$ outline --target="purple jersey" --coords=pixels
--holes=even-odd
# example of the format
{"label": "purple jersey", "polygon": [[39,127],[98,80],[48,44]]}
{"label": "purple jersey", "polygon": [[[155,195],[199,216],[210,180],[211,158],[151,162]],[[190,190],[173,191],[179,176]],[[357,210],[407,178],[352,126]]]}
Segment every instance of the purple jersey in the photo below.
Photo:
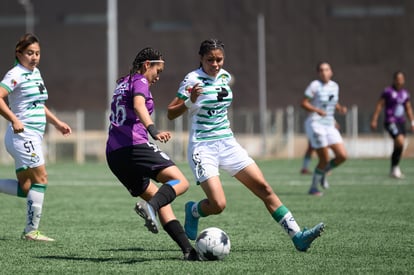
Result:
{"label": "purple jersey", "polygon": [[134,110],[133,101],[135,96],[143,96],[145,99],[145,104],[149,114],[152,114],[154,106],[152,95],[149,89],[149,84],[146,78],[140,74],[136,74],[131,77],[129,75],[122,78],[118,81],[117,86],[112,97],[109,132],[106,151],[110,152],[120,148],[148,142],[148,133],[145,127],[139,119]]}
{"label": "purple jersey", "polygon": [[384,123],[405,123],[405,106],[406,102],[410,100],[409,94],[406,89],[402,89],[398,91],[392,86],[386,87],[381,96],[385,102],[384,112],[385,116]]}

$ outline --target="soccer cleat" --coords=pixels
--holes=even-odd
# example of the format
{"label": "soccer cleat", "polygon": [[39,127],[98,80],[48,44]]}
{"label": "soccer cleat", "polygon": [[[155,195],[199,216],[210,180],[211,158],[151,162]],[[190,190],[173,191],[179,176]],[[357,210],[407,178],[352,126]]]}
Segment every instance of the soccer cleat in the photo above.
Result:
{"label": "soccer cleat", "polygon": [[199,261],[201,260],[198,254],[194,248],[193,248],[188,252],[184,253],[183,258],[183,260],[188,261]]}
{"label": "soccer cleat", "polygon": [[324,189],[328,189],[329,187],[329,183],[328,183],[326,175],[324,175],[321,181],[321,183],[320,183],[322,188]]}
{"label": "soccer cleat", "polygon": [[307,250],[310,246],[313,241],[318,237],[319,237],[324,230],[324,223],[320,223],[308,230],[305,226],[304,230],[297,233],[295,235],[292,239],[293,242],[295,246],[298,251],[306,252]]}
{"label": "soccer cleat", "polygon": [[50,238],[40,233],[40,231],[36,230],[34,230],[27,233],[23,232],[21,236],[21,239],[25,240],[38,241],[51,242],[56,241],[52,238]]}
{"label": "soccer cleat", "polygon": [[400,166],[396,166],[391,169],[390,177],[397,179],[403,179],[405,178],[404,173],[403,175],[399,167]]}
{"label": "soccer cleat", "polygon": [[185,204],[185,222],[184,226],[185,232],[188,238],[192,240],[195,240],[197,236],[199,218],[194,217],[192,213],[192,208],[195,203],[196,202],[190,201]]}
{"label": "soccer cleat", "polygon": [[311,188],[308,193],[310,195],[317,196],[321,196],[324,194],[321,192],[316,188]]}
{"label": "soccer cleat", "polygon": [[300,172],[300,173],[304,175],[305,174],[311,174],[311,172],[306,168],[302,168]]}
{"label": "soccer cleat", "polygon": [[156,214],[153,209],[151,205],[144,201],[139,201],[141,202],[136,203],[135,210],[138,215],[142,217],[145,221],[145,225],[148,229],[150,231],[155,234],[158,233],[158,224],[156,216]]}

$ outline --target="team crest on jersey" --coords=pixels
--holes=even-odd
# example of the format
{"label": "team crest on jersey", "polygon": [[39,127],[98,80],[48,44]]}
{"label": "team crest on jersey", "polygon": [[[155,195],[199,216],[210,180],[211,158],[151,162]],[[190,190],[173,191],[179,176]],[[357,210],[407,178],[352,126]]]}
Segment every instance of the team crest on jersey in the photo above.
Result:
{"label": "team crest on jersey", "polygon": [[17,85],[17,81],[13,79],[11,81],[11,85],[13,88]]}
{"label": "team crest on jersey", "polygon": [[220,77],[222,81],[222,83],[227,83],[229,79],[229,76],[225,74],[221,75]]}
{"label": "team crest on jersey", "polygon": [[31,161],[34,163],[38,163],[40,160],[40,158],[37,154],[33,153],[31,155]]}

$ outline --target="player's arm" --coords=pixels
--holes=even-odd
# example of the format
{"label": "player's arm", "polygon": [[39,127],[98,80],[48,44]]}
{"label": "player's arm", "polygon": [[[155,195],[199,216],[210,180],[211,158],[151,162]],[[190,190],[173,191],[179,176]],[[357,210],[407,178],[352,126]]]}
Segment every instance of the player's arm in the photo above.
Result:
{"label": "player's arm", "polygon": [[175,97],[172,101],[168,106],[168,110],[167,115],[168,119],[172,120],[180,116],[184,113],[196,102],[198,97],[201,95],[202,91],[202,87],[199,86],[199,82],[190,89],[190,96],[185,100]]}
{"label": "player's arm", "polygon": [[405,104],[405,110],[410,121],[411,127],[411,129],[414,133],[414,118],[411,102],[409,101],[408,100]]}
{"label": "player's arm", "polygon": [[338,103],[337,103],[335,107],[336,111],[340,113],[341,114],[346,114],[347,112],[347,107]]}
{"label": "player's arm", "polygon": [[4,87],[0,86],[0,113],[6,120],[10,121],[15,134],[16,133],[23,132],[24,130],[24,126],[23,124],[10,109],[5,100],[6,97],[7,99],[8,93],[8,92]]}
{"label": "player's arm", "polygon": [[167,142],[171,137],[171,133],[167,131],[159,131],[157,130],[151,117],[145,104],[145,98],[143,95],[139,94],[135,96],[134,96],[133,100],[134,110],[139,119],[148,131],[148,132],[154,140],[157,140],[163,142]]}
{"label": "player's arm", "polygon": [[169,120],[172,120],[180,116],[188,110],[187,106],[185,105],[185,101],[177,97],[175,97],[168,106],[167,109],[167,116]]}
{"label": "player's arm", "polygon": [[372,117],[371,124],[371,129],[375,130],[377,127],[377,123],[379,115],[381,111],[385,104],[385,102],[384,98],[380,98],[377,102],[374,113]]}
{"label": "player's arm", "polygon": [[73,132],[72,131],[69,125],[57,118],[57,116],[52,113],[45,105],[44,107],[45,113],[47,122],[48,122],[55,126],[55,128],[59,131],[65,136],[69,135]]}
{"label": "player's arm", "polygon": [[302,108],[309,112],[315,112],[321,116],[325,116],[326,114],[326,112],[318,108],[317,108],[311,104],[310,99],[311,98],[305,97],[302,99],[301,106]]}

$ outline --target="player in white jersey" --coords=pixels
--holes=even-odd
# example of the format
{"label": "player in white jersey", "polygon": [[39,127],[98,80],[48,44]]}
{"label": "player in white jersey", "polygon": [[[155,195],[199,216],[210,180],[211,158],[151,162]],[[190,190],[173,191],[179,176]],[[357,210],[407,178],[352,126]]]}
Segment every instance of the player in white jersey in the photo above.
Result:
{"label": "player in white jersey", "polygon": [[[340,133],[335,125],[335,120],[334,115],[336,110],[344,115],[348,109],[338,103],[339,95],[339,88],[337,83],[331,80],[333,73],[330,65],[326,62],[320,62],[317,66],[317,71],[320,79],[312,81],[305,91],[305,95],[301,105],[305,110],[309,112],[308,116],[305,122],[305,128],[307,136],[310,141],[312,147],[316,150],[319,160],[313,174],[312,183],[308,194],[320,196],[322,194],[317,187],[320,183],[324,189],[328,187],[325,176],[328,171],[343,163],[346,159],[346,151]],[[332,149],[335,155],[333,159],[329,161],[329,149]]]}
{"label": "player in white jersey", "polygon": [[230,74],[222,68],[224,63],[224,46],[222,42],[216,39],[210,39],[202,42],[199,50],[200,60],[200,68],[188,74],[180,85],[177,95],[168,106],[168,119],[174,119],[188,110],[189,119],[191,124],[188,152],[188,160],[198,184],[201,186],[207,197],[198,202],[190,201],[185,204],[185,224],[184,228],[188,237],[194,240],[197,236],[199,218],[222,213],[226,205],[226,199],[219,175],[219,169],[225,170],[237,179],[262,200],[275,221],[281,225],[291,238],[296,248],[300,251],[306,251],[314,240],[320,235],[324,228],[324,224],[320,223],[309,230],[301,230],[288,208],[284,206],[269,184],[265,179],[260,169],[254,161],[234,138],[227,115],[227,111],[233,99],[233,92],[229,85],[231,78]]}
{"label": "player in white jersey", "polygon": [[[42,234],[38,230],[47,183],[47,175],[42,147],[42,141],[47,121],[52,124],[64,135],[71,134],[71,128],[65,123],[61,121],[45,106],[45,102],[48,98],[47,90],[37,66],[40,59],[40,46],[38,38],[32,34],[26,34],[20,38],[15,50],[16,65],[6,74],[0,84],[0,114],[10,122],[6,130],[5,139],[6,149],[14,159],[17,179],[0,179],[0,192],[27,199],[27,221],[21,239],[41,241],[53,241],[55,240]],[[9,106],[5,103],[7,97]]]}

